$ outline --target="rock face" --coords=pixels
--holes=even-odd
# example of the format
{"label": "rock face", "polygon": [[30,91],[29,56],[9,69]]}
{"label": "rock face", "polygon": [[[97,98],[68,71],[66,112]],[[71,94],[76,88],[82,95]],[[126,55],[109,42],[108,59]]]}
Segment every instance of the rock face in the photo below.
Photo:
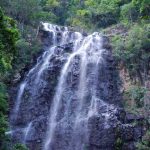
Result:
{"label": "rock face", "polygon": [[[12,140],[13,144],[19,142],[26,144],[30,150],[82,150],[86,149],[91,150],[115,150],[119,149],[134,150],[136,149],[134,143],[142,137],[144,131],[142,125],[138,123],[142,118],[136,118],[136,116],[128,115],[125,112],[121,107],[121,95],[119,91],[119,78],[115,69],[114,63],[108,39],[96,33],[89,36],[84,36],[76,32],[68,31],[67,28],[55,26],[48,24],[44,24],[40,31],[40,38],[43,43],[45,51],[43,55],[38,58],[37,63],[29,72],[23,81],[17,87],[10,90],[12,105],[10,116],[10,120]],[[136,121],[136,125],[132,125],[130,124]],[[79,52],[75,49],[78,48]]]}

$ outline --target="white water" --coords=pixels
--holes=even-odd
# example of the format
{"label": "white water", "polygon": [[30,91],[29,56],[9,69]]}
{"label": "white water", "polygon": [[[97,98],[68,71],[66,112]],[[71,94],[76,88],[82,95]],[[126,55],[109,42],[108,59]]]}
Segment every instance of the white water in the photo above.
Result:
{"label": "white water", "polygon": [[13,114],[13,119],[16,119],[19,109],[21,103],[21,99],[23,95],[24,91],[25,88],[27,83],[24,81],[25,82],[21,83],[18,93],[15,106],[13,113],[14,115]]}
{"label": "white water", "polygon": [[49,61],[52,56],[54,52],[54,49],[57,47],[53,46],[52,48],[49,49],[51,50],[44,52],[43,57],[44,61],[40,68],[38,72],[35,80],[35,84],[37,85],[40,81],[41,76],[44,71],[45,69],[46,71],[46,67],[47,69],[49,65]]}
{"label": "white water", "polygon": [[[47,31],[52,32],[53,36],[53,40],[52,38],[53,43],[48,50],[44,52],[40,60],[38,57],[37,63],[29,72],[26,76],[25,80],[21,83],[18,91],[17,96],[13,110],[11,117],[12,123],[16,120],[20,109],[20,105],[21,105],[25,90],[27,88],[30,77],[32,74],[36,74],[35,78],[34,79],[33,84],[35,84],[35,86],[33,90],[33,97],[35,92],[37,88],[36,88],[40,82],[41,78],[41,77],[43,73],[49,66],[50,60],[52,56],[54,53],[55,48],[59,45],[61,45],[65,44],[65,41],[68,42],[72,40],[67,38],[69,38],[68,34],[68,30],[66,27],[63,33],[62,38],[63,40],[59,43],[57,43],[57,40],[56,33],[58,29],[60,32],[60,28],[59,28],[55,25],[53,25],[45,23],[44,25],[44,29]],[[24,139],[23,143],[25,142],[29,132],[31,130],[32,122],[29,122],[27,126],[24,130],[25,130],[24,135]],[[15,129],[10,131],[6,132],[6,134],[11,134],[19,130]]]}
{"label": "white water", "polygon": [[[64,83],[66,79],[68,72],[68,70],[73,59],[78,53],[79,52],[74,52],[76,53],[71,54],[63,68],[61,72],[61,74],[58,84],[56,91],[56,93],[53,100],[54,104],[53,102],[50,114],[49,125],[46,140],[44,147],[45,150],[48,150],[53,136],[56,124],[56,118],[59,105],[63,91]],[[80,34],[79,37],[79,38],[75,43],[76,49],[78,46],[78,42],[80,42],[81,38]]]}
{"label": "white water", "polygon": [[26,144],[26,141],[30,132],[32,128],[32,122],[30,122],[24,130],[24,139],[23,143]]}
{"label": "white water", "polygon": [[[54,50],[59,43],[56,42],[56,31],[58,28],[60,31],[60,28],[59,28],[55,25],[47,24],[49,23],[44,23],[44,29],[47,31],[52,32],[53,36],[52,42],[53,40],[53,46],[52,44],[48,51],[45,51],[42,56],[42,58],[40,61],[38,58],[37,64],[30,70],[25,79],[20,85],[17,96],[15,104],[13,111],[12,119],[16,119],[19,111],[20,106],[22,99],[22,97],[26,88],[27,85],[28,87],[28,78],[30,78],[30,75],[36,70],[38,70],[35,80],[35,85],[37,85],[39,83],[42,73],[47,69],[49,65],[49,61],[51,58],[53,54]],[[66,35],[68,32],[66,27],[65,30],[65,31],[62,38],[62,39],[68,40],[66,39],[67,35]],[[65,44],[64,41],[65,40],[62,40],[61,44]]]}
{"label": "white water", "polygon": [[[96,107],[96,89],[93,89],[93,94],[89,108],[88,112],[84,109],[86,92],[87,93],[88,92],[87,81],[87,66],[89,63],[93,63],[95,67],[93,71],[96,71],[96,76],[97,74],[99,61],[102,61],[102,52],[104,51],[102,48],[102,41],[101,36],[97,33],[95,33],[86,37],[84,37],[79,33],[75,32],[74,35],[74,48],[73,46],[74,51],[73,52],[69,57],[67,61],[62,69],[57,87],[54,98],[53,97],[53,102],[50,113],[49,120],[49,124],[47,133],[44,145],[44,150],[51,150],[52,148],[52,144],[57,124],[58,126],[59,122],[57,122],[57,117],[59,114],[59,107],[61,106],[61,102],[64,90],[65,90],[66,83],[66,79],[68,75],[69,71],[76,56],[79,56],[81,60],[80,61],[80,69],[79,84],[77,94],[78,92],[78,97],[79,101],[78,105],[76,109],[74,121],[73,126],[73,131],[72,139],[70,139],[70,145],[69,143],[67,150],[71,149],[72,145],[73,147],[77,147],[73,149],[80,150],[78,149],[83,150],[84,144],[76,139],[76,133],[75,133],[79,127],[81,127],[83,120],[85,125],[84,127],[87,128],[87,122],[89,117],[97,112]],[[67,102],[68,105],[64,113],[65,113],[65,118],[67,117],[69,112],[70,107],[69,103],[71,102]],[[67,37],[67,32],[63,34]],[[66,41],[61,43],[63,43],[67,42],[65,37],[64,41]],[[87,129],[82,129],[86,131],[85,132],[84,134],[86,134]],[[97,88],[95,87],[93,86],[93,88]]]}

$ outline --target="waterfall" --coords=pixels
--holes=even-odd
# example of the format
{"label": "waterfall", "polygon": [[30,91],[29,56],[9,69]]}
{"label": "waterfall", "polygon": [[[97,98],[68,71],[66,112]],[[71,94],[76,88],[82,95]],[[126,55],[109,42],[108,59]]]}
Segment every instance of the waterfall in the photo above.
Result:
{"label": "waterfall", "polygon": [[[22,97],[24,93],[26,86],[28,86],[27,84],[30,77],[30,76],[36,72],[37,74],[35,78],[34,84],[36,85],[37,84],[40,82],[40,78],[45,69],[48,67],[49,63],[49,61],[51,57],[52,56],[55,49],[58,43],[56,43],[56,38],[57,40],[56,34],[57,26],[56,26],[49,24],[45,23],[44,26],[45,30],[49,30],[47,31],[52,32],[53,37],[52,40],[52,44],[49,49],[50,50],[45,51],[42,56],[42,58],[40,61],[38,57],[38,59],[37,64],[30,70],[25,79],[20,85],[18,92],[16,101],[15,106],[13,110],[13,119],[16,118],[17,118],[17,116],[20,106],[22,99]],[[62,38],[66,39],[68,35],[65,34],[68,32],[66,28],[65,27],[65,31],[64,34]],[[63,39],[61,44],[65,41]]]}
{"label": "waterfall", "polygon": [[[107,123],[110,117],[109,109],[113,107],[105,101],[108,90],[107,85],[100,84],[100,72],[107,75],[107,71],[103,70],[105,64],[104,53],[106,56],[107,52],[103,47],[103,38],[101,34],[97,32],[90,35],[85,35],[81,33],[72,31],[66,27],[62,27],[46,23],[41,24],[43,28],[42,30],[47,33],[47,42],[51,43],[43,53],[43,55],[38,58],[37,63],[29,72],[26,76],[24,80],[20,85],[14,107],[11,116],[12,120],[11,125],[11,130],[6,133],[14,135],[15,140],[15,133],[18,137],[18,130],[20,135],[19,139],[21,143],[32,145],[29,141],[38,141],[39,147],[41,147],[36,150],[83,150],[88,147],[90,135],[89,124],[90,119],[94,116],[104,116],[105,125],[109,127],[108,123]],[[34,146],[30,146],[30,150],[34,150]],[[101,107],[104,112],[103,113],[99,112]],[[103,76],[104,80],[107,80],[107,77]],[[103,92],[99,90],[103,88]]]}
{"label": "waterfall", "polygon": [[30,131],[32,126],[32,122],[30,122],[27,126],[24,131],[24,142],[23,142],[25,145],[27,137]]}
{"label": "waterfall", "polygon": [[[83,149],[85,145],[79,140],[77,140],[77,133],[75,133],[81,130],[78,130],[82,125],[86,128],[84,129],[82,126],[83,131],[82,132],[85,130],[84,134],[85,138],[86,140],[86,135],[87,127],[85,127],[88,123],[87,124],[88,118],[93,113],[91,112],[96,113],[96,83],[93,82],[94,86],[90,85],[92,86],[92,98],[90,104],[88,104],[85,108],[85,106],[87,102],[85,97],[87,96],[89,86],[87,82],[88,78],[90,78],[87,73],[87,70],[88,64],[92,63],[94,68],[93,71],[97,71],[99,66],[98,66],[102,60],[102,53],[104,50],[102,47],[102,39],[99,33],[95,33],[86,37],[82,37],[79,33],[77,33],[78,37],[75,39],[74,46],[74,50],[72,54],[71,53],[67,61],[62,69],[53,101],[49,117],[49,121],[48,130],[44,146],[44,150],[54,149],[53,148],[53,143],[55,131],[57,127],[60,123],[63,124],[62,129],[66,128],[66,120],[72,121],[72,134],[70,138],[70,142],[65,148],[69,150],[70,149],[77,149],[75,150]],[[72,66],[72,64],[76,56],[79,56],[81,60],[80,61],[80,73],[78,89],[77,93],[78,97],[78,105],[75,111],[74,118],[70,117],[72,116],[68,116],[69,114],[69,110],[71,106],[67,105],[65,111],[60,113],[65,113],[62,119],[58,121],[57,120],[57,116],[60,112],[59,108],[61,107],[62,103],[61,101],[63,96],[64,91],[67,86],[66,82],[68,74]],[[97,79],[97,73],[92,77]],[[88,141],[83,141],[83,142],[87,142]],[[68,99],[65,100],[68,101]],[[85,110],[88,109],[90,110]],[[64,123],[63,121],[64,118]],[[80,136],[79,134],[78,137]],[[69,144],[71,143],[72,145]],[[72,148],[75,147],[77,148]]]}

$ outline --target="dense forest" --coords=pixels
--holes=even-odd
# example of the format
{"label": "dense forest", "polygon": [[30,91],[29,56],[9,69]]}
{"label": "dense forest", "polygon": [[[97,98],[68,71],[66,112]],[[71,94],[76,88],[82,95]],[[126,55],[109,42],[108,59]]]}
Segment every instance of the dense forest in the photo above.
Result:
{"label": "dense forest", "polygon": [[[144,115],[147,120],[150,124],[150,48],[150,0],[11,0],[0,0],[0,149],[5,150],[9,149],[9,138],[5,135],[8,125],[7,120],[9,95],[7,91],[8,88],[13,81],[20,76],[20,72],[33,61],[34,57],[40,52],[40,43],[38,37],[38,33],[40,22],[48,22],[64,26],[69,26],[72,28],[89,33],[95,31],[101,32],[110,38],[116,65],[122,79],[122,91],[124,102],[124,106],[127,111],[137,114]],[[148,150],[150,147],[150,131],[147,131],[143,138],[137,145],[137,149],[142,150]],[[23,145],[17,144],[14,148],[14,150],[23,150],[27,149]]]}

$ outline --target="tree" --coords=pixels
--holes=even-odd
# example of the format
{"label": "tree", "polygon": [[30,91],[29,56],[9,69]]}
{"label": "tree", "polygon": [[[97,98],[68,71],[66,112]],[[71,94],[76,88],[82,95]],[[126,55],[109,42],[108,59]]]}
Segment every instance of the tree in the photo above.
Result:
{"label": "tree", "polygon": [[137,7],[131,2],[127,4],[126,4],[121,7],[121,11],[120,15],[121,21],[122,19],[125,24],[126,22],[126,24],[135,22],[139,17],[140,13],[139,15],[139,11]]}
{"label": "tree", "polygon": [[9,69],[11,69],[13,59],[17,53],[16,46],[17,39],[18,41],[19,34],[18,30],[17,30],[15,21],[11,18],[8,17],[4,15],[1,9],[0,10],[0,41],[0,78],[0,82],[3,77],[3,75],[5,75]]}
{"label": "tree", "polygon": [[15,58],[17,53],[16,46],[16,42],[18,39],[19,34],[14,20],[4,15],[1,9],[0,7],[0,10],[0,48],[0,149],[5,149],[5,142],[6,138],[5,133],[7,126],[6,116],[7,108],[7,97],[5,81],[8,73],[11,70],[12,66],[12,62],[14,58]]}
{"label": "tree", "polygon": [[121,1],[119,0],[100,0],[102,1],[96,0],[86,0],[82,1],[82,3],[78,0],[76,0],[70,7],[70,12],[72,12],[68,19],[72,25],[77,26],[82,26],[85,28],[92,28],[93,26],[96,28],[106,27],[113,24],[117,22],[117,20],[119,17],[119,10],[120,12],[119,6]]}
{"label": "tree", "polygon": [[122,62],[124,65],[126,69],[127,69],[131,79],[134,79],[135,82],[139,82],[142,84],[143,84],[148,80],[149,70],[150,68],[149,63],[150,57],[149,46],[150,40],[149,32],[149,24],[144,24],[146,25],[134,25],[129,31],[129,35],[124,39],[121,37],[115,38],[114,41],[113,46],[114,44],[114,53],[119,63]]}
{"label": "tree", "polygon": [[132,0],[133,4],[138,6],[140,11],[142,15],[148,15],[146,16],[150,15],[150,1],[148,0]]}

